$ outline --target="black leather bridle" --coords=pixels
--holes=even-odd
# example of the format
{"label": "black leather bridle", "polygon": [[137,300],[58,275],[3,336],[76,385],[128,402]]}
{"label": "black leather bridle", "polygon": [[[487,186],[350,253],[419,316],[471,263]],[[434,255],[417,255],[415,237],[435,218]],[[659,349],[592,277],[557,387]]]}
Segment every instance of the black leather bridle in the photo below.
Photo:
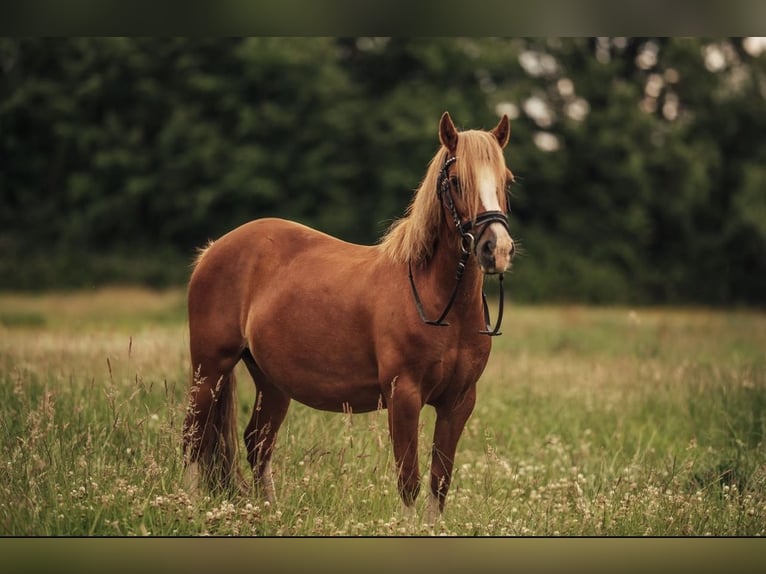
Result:
{"label": "black leather bridle", "polygon": [[[478,215],[474,221],[468,220],[462,221],[457,211],[450,187],[450,182],[447,174],[449,166],[456,162],[457,157],[453,156],[446,159],[439,176],[436,193],[440,200],[445,202],[461,239],[460,244],[461,254],[457,267],[455,284],[446,307],[438,318],[431,320],[426,317],[422,302],[415,284],[411,264],[409,264],[409,278],[416,307],[419,314],[424,323],[435,326],[450,326],[444,320],[455,300],[465,269],[467,261],[491,223],[500,223],[510,233],[506,212],[495,210],[486,211]],[[500,290],[498,317],[494,329],[491,325],[486,295],[482,289],[482,298],[484,317],[486,329],[479,332],[490,336],[501,335],[500,328],[503,316],[504,298],[503,274],[499,274]]]}

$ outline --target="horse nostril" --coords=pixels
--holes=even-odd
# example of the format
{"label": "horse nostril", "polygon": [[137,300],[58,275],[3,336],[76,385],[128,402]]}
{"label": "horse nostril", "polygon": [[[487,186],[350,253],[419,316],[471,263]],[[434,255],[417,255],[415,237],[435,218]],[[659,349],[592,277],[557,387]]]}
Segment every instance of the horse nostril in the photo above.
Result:
{"label": "horse nostril", "polygon": [[509,258],[513,258],[515,254],[515,242],[511,241],[509,252]]}
{"label": "horse nostril", "polygon": [[482,249],[485,255],[492,255],[494,252],[496,246],[496,242],[492,239],[490,239],[485,242],[483,247]]}

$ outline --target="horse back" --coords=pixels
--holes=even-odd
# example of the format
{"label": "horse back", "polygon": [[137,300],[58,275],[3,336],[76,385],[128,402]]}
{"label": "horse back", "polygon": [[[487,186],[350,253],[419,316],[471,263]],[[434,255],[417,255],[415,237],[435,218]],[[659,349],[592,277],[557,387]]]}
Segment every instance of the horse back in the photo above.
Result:
{"label": "horse back", "polygon": [[[379,250],[373,247],[350,244],[297,223],[276,219],[259,219],[240,226],[209,245],[199,256],[189,283],[189,325],[193,345],[221,348],[219,353],[238,354],[248,347],[263,371],[277,380],[314,378],[322,369],[336,377],[354,374],[369,379],[376,377],[375,341],[372,332],[375,287],[379,280]],[[308,361],[307,356],[322,356],[323,360]]]}

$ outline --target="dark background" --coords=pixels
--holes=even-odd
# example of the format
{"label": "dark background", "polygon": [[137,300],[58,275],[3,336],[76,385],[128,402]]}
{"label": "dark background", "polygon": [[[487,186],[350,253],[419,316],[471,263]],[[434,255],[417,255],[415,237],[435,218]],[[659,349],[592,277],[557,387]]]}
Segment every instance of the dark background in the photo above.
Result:
{"label": "dark background", "polygon": [[492,128],[504,111],[512,116],[507,162],[519,179],[513,190],[511,230],[523,250],[508,281],[512,296],[519,301],[658,304],[763,305],[766,301],[766,45],[744,38],[310,38],[157,39],[153,38],[0,38],[0,289],[64,289],[125,282],[161,286],[185,284],[196,247],[251,219],[272,215],[294,219],[350,241],[374,243],[408,203],[438,145],[437,127],[440,114],[448,109],[459,128]]}

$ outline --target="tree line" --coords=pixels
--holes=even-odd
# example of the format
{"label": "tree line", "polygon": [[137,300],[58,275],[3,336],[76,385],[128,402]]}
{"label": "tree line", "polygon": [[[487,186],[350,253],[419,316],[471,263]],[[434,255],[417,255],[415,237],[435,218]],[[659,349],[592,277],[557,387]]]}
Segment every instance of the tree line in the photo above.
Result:
{"label": "tree line", "polygon": [[124,38],[0,38],[0,289],[36,289],[80,287],[113,282],[139,282],[157,286],[184,283],[195,248],[252,218],[271,216],[292,218],[352,242],[374,243],[408,203],[438,145],[436,129],[441,112],[448,110],[461,128],[490,128],[504,112],[511,117],[511,138],[505,157],[518,180],[513,189],[511,228],[523,251],[507,284],[517,300],[641,303],[763,304],[766,300],[766,134],[764,46],[751,38],[267,38],[210,39]]}

